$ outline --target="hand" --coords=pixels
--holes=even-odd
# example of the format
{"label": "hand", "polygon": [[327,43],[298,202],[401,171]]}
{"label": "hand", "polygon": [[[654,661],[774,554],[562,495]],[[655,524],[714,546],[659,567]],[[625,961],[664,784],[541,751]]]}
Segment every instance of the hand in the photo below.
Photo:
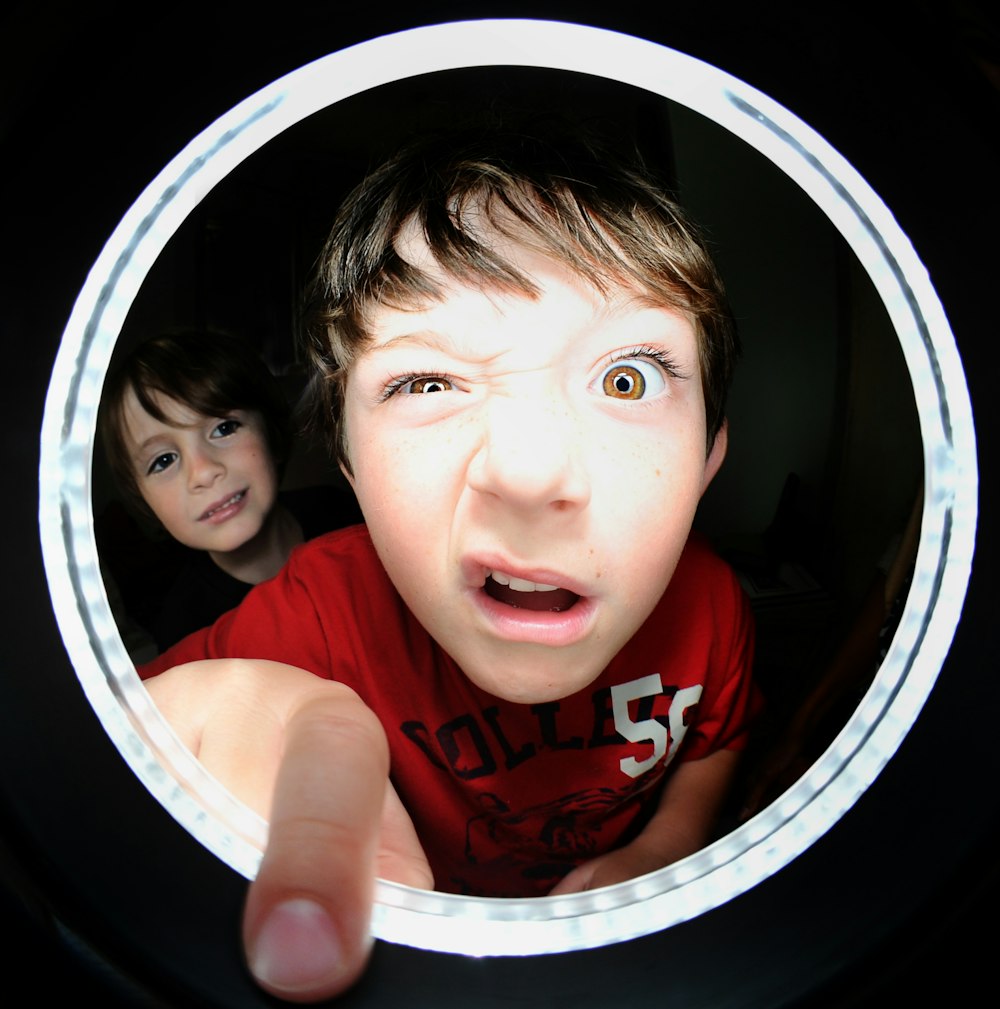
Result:
{"label": "hand", "polygon": [[388,780],[388,748],[380,722],[351,689],[279,663],[218,660],[180,666],[146,682],[154,701],[207,769],[248,805],[270,819],[268,844],[255,881],[250,884],[243,920],[243,942],[249,969],[263,989],[289,1001],[310,1002],[340,994],[360,977],[371,950],[369,927],[375,875],[418,887],[433,888],[431,873],[410,820]]}

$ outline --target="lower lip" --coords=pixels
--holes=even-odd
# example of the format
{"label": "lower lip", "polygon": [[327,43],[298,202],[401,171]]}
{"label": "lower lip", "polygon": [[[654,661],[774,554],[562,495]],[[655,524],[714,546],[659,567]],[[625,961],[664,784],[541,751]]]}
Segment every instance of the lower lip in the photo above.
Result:
{"label": "lower lip", "polygon": [[591,632],[596,615],[597,606],[594,600],[588,597],[582,597],[570,608],[561,612],[549,611],[534,611],[510,606],[494,599],[481,589],[476,589],[471,593],[474,604],[488,622],[493,633],[499,637],[512,642],[537,644],[552,647],[564,647],[579,643]]}
{"label": "lower lip", "polygon": [[218,524],[223,523],[242,511],[248,500],[248,491],[244,491],[241,497],[230,504],[213,512],[201,520],[208,524]]}

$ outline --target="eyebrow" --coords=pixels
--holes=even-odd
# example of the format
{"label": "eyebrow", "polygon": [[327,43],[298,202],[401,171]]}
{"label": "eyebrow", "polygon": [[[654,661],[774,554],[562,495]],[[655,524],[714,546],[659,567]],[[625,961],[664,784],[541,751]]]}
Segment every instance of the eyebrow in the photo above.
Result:
{"label": "eyebrow", "polygon": [[[202,420],[215,421],[223,421],[234,418],[238,414],[253,413],[242,408],[235,408],[231,410],[214,414],[209,414],[195,411],[199,418],[190,423],[180,423],[168,416],[163,419],[153,417],[167,427],[182,431],[194,430],[200,427]],[[136,447],[135,453],[137,457],[145,453],[151,445],[164,436],[163,432],[159,432],[146,439]]]}
{"label": "eyebrow", "polygon": [[[137,461],[141,461],[148,453],[153,445],[158,441],[167,437],[163,432],[158,432],[146,438],[143,442],[135,446],[132,456]],[[174,424],[162,421],[165,425],[181,430],[186,430],[196,428],[197,424],[186,425]]]}
{"label": "eyebrow", "polygon": [[370,344],[367,350],[371,352],[378,352],[390,349],[400,344],[415,344],[425,346],[431,349],[439,349],[441,342],[451,343],[450,339],[436,340],[432,338],[432,331],[420,330],[410,333],[405,333],[395,336],[384,342]]}
{"label": "eyebrow", "polygon": [[[502,355],[476,353],[470,342],[464,350],[458,340],[445,331],[427,328],[398,334],[381,343],[370,342],[363,350],[363,356],[387,352],[399,346],[416,346],[445,353],[469,362],[478,363],[487,363]],[[686,321],[697,331],[696,321],[688,310],[680,306],[673,306],[657,300],[643,292],[623,289],[622,297],[611,300],[605,299],[607,318],[634,313],[663,311],[674,315]]]}
{"label": "eyebrow", "polygon": [[400,334],[380,343],[372,343],[364,350],[364,356],[387,352],[400,346],[408,347],[415,346],[443,353],[470,363],[487,363],[499,355],[477,352],[471,341],[465,341],[464,346],[461,341],[442,331],[430,329],[423,329]]}

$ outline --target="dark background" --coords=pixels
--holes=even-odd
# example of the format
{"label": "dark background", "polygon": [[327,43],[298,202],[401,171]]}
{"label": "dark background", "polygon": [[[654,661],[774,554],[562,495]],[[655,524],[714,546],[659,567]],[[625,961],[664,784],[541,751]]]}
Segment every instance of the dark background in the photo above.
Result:
{"label": "dark background", "polygon": [[[927,267],[950,318],[968,374],[980,448],[981,518],[970,596],[951,652],[925,711],[889,767],[836,828],[780,874],[724,907],[656,936],[601,950],[519,961],[469,960],[378,944],[372,971],[347,1005],[602,1006],[660,1000],[683,1006],[864,1006],[907,997],[961,1004],[990,983],[1000,830],[994,719],[997,703],[994,584],[987,566],[996,555],[996,403],[992,343],[996,339],[997,131],[1000,119],[997,23],[985,4],[913,2],[900,24],[893,3],[844,4],[816,13],[794,5],[645,5],[437,3],[404,14],[290,0],[269,10],[230,3],[179,4],[150,14],[136,4],[13,4],[0,19],[3,268],[0,290],[5,471],[4,653],[0,669],[0,911],[15,929],[3,959],[11,992],[32,992],[41,1003],[96,992],[104,1004],[226,1007],[265,1004],[241,971],[237,924],[244,883],[193,842],[131,778],[76,687],[52,617],[37,542],[37,451],[44,392],[61,331],[93,260],[131,202],[189,139],[246,95],[311,59],[385,31],[474,16],[527,16],[574,20],[649,37],[726,69],[787,106],[846,156],[889,205]],[[39,953],[47,967],[25,969]]]}

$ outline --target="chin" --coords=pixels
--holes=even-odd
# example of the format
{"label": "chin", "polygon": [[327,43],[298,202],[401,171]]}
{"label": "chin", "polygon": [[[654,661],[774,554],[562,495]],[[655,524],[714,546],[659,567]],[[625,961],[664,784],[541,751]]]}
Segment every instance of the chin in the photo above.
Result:
{"label": "chin", "polygon": [[498,680],[494,676],[482,677],[466,674],[474,685],[491,695],[507,702],[526,705],[547,703],[561,700],[587,688],[600,674],[601,670],[597,670],[590,676],[582,676],[578,674],[569,679],[564,675],[558,676],[546,675],[541,673],[536,677],[520,675],[515,683],[508,679]]}

